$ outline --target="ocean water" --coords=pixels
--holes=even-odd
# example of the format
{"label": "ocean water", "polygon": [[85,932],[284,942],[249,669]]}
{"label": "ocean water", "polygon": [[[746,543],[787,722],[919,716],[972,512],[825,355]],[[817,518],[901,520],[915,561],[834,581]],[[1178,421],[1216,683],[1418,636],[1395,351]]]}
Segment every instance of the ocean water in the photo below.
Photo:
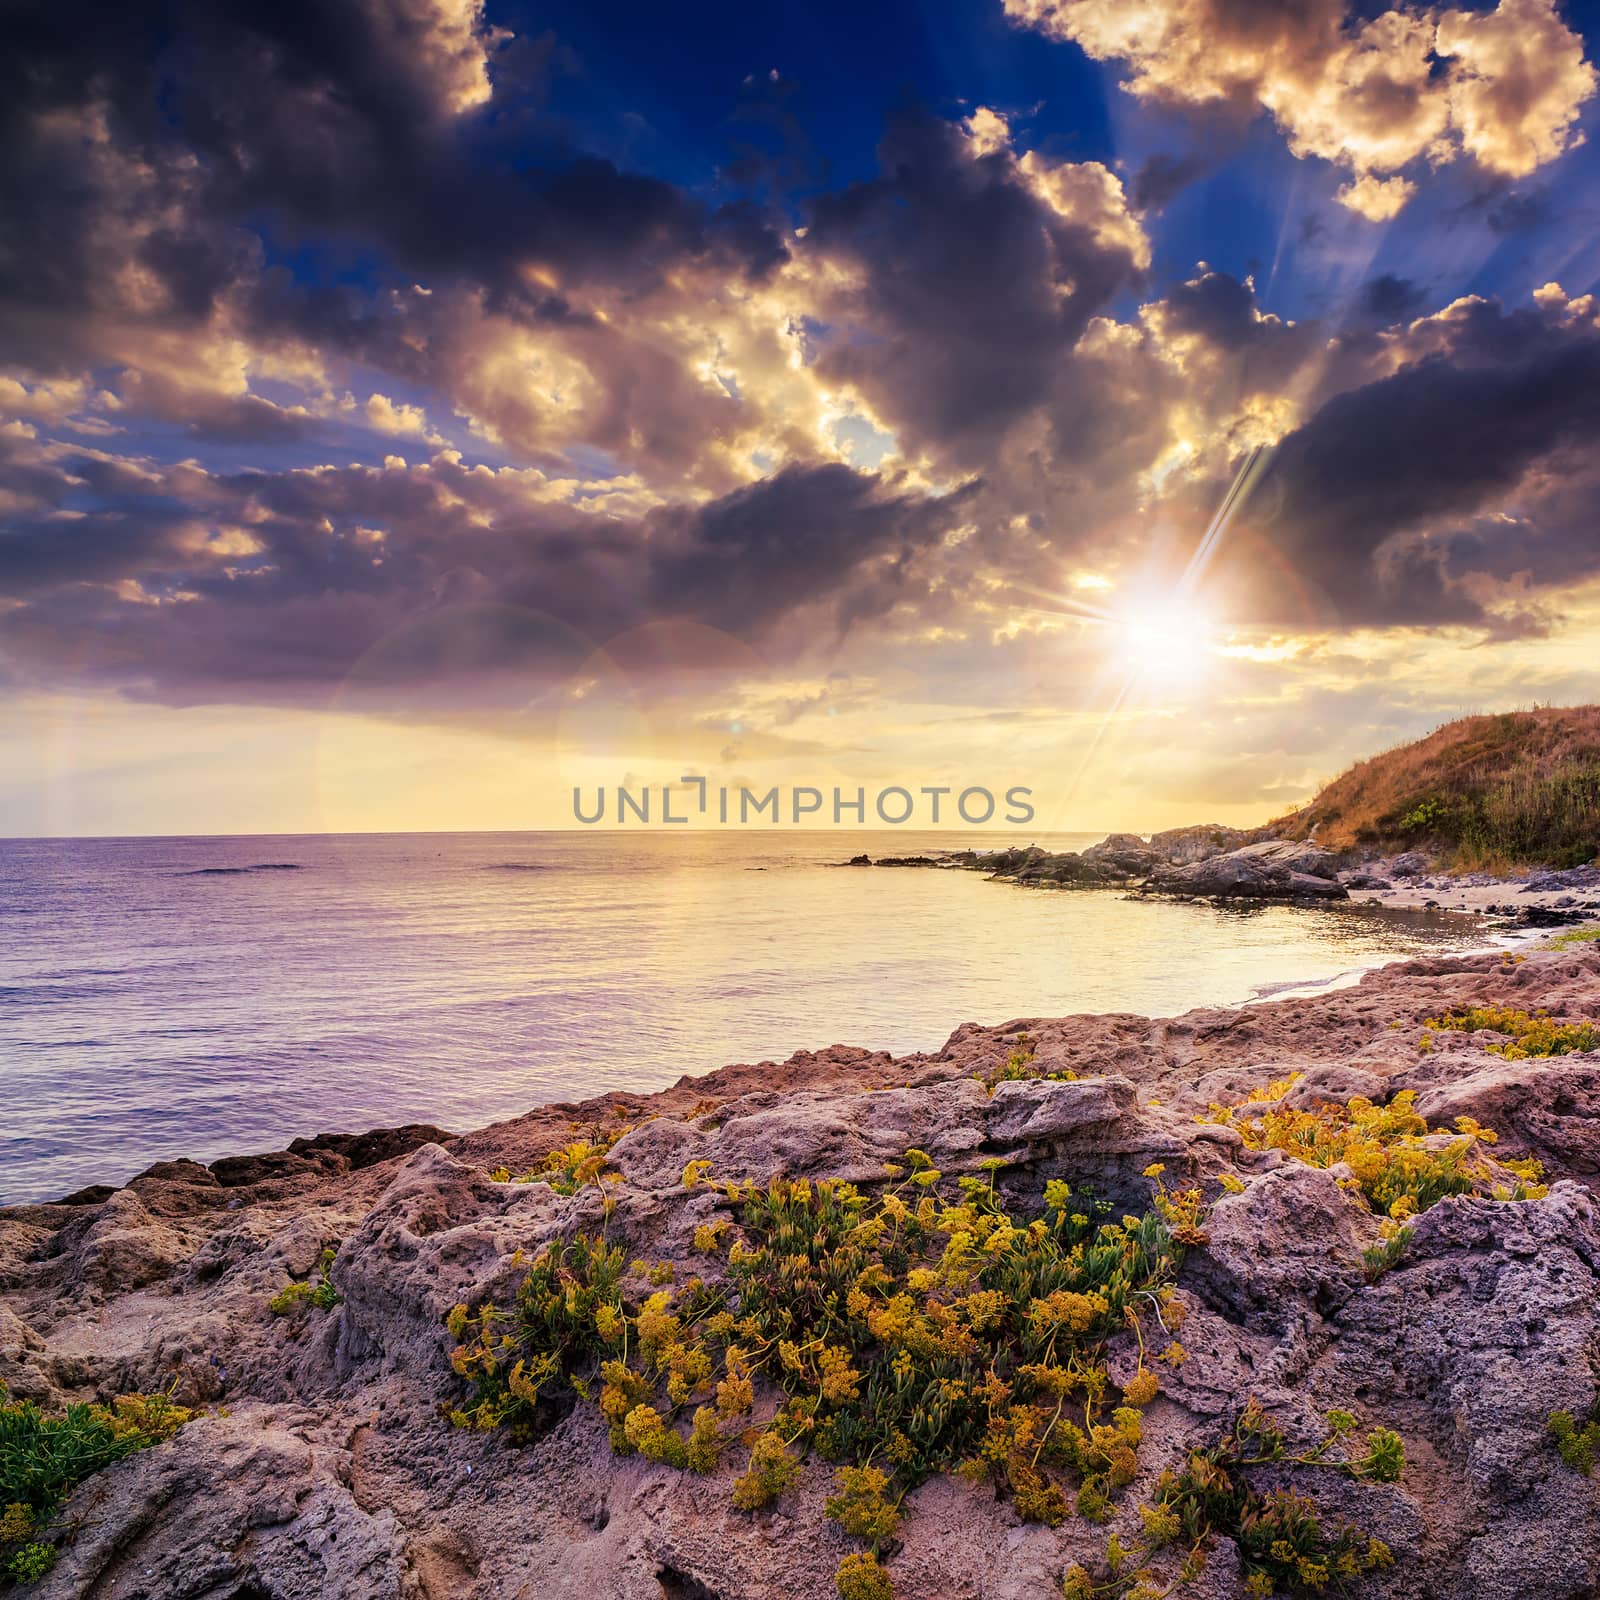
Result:
{"label": "ocean water", "polygon": [[[1245,909],[1131,900],[1120,891],[1052,892],[987,882],[977,873],[836,868],[847,857],[1026,842],[951,834],[773,833],[552,833],[28,841],[0,841],[0,1076],[8,1106],[0,1141],[0,1203],[55,1197],[91,1182],[122,1182],[156,1160],[279,1149],[293,1137],[423,1120],[461,1131],[547,1103],[619,1088],[651,1090],[731,1061],[781,1060],[796,1050],[844,1042],[900,1052],[938,1048],[958,1024],[1107,1009],[1162,1014],[1331,979],[1409,952],[1483,943],[1470,921],[1445,914],[1282,906]],[[1040,837],[1053,848],[1080,848],[1095,836]]]}

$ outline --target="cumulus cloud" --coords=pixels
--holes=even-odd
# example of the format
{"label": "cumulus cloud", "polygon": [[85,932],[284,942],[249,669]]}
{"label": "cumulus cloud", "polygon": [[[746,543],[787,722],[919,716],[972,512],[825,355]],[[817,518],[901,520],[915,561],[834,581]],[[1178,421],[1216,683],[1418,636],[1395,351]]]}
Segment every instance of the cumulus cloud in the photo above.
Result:
{"label": "cumulus cloud", "polygon": [[[438,695],[467,694],[486,677],[515,673],[522,685],[575,669],[591,650],[655,618],[679,617],[776,650],[785,626],[802,645],[814,636],[835,640],[850,624],[844,600],[879,567],[913,562],[950,531],[971,490],[931,495],[891,478],[830,464],[794,468],[701,506],[637,506],[623,487],[552,479],[534,470],[470,468],[452,451],[420,464],[221,474],[50,443],[21,432],[0,435],[0,479],[12,498],[0,548],[0,649],[32,675],[110,681],[164,701],[311,700],[346,681],[377,650],[384,688],[425,686]],[[479,608],[483,638],[454,641],[446,654],[417,642],[441,637],[428,617],[460,604]],[[87,493],[94,510],[72,508]]]}
{"label": "cumulus cloud", "polygon": [[1436,51],[1450,62],[1445,82],[1452,127],[1466,152],[1488,171],[1518,178],[1557,158],[1579,138],[1572,130],[1580,107],[1595,94],[1596,71],[1585,61],[1582,38],[1563,24],[1553,0],[1502,0],[1493,12],[1446,11],[1439,18]]}
{"label": "cumulus cloud", "polygon": [[816,316],[829,330],[817,343],[816,363],[822,378],[858,391],[905,439],[969,463],[990,449],[1015,421],[1045,400],[1059,367],[1099,309],[1149,264],[1149,243],[1128,208],[1120,180],[1100,163],[1051,162],[1031,151],[1016,153],[1004,118],[981,109],[964,126],[909,112],[893,118],[879,152],[881,176],[820,198],[802,250]]}
{"label": "cumulus cloud", "polygon": [[425,409],[420,406],[396,402],[383,394],[374,392],[368,398],[363,409],[368,424],[377,431],[389,435],[414,437],[436,445],[446,442],[430,427]]}
{"label": "cumulus cloud", "polygon": [[1003,0],[1012,20],[1077,44],[1092,58],[1120,63],[1131,94],[1177,106],[1225,102],[1270,113],[1298,157],[1319,157],[1353,172],[1336,198],[1371,221],[1395,216],[1416,188],[1404,171],[1469,158],[1486,171],[1508,178],[1528,176],[1582,139],[1575,127],[1581,107],[1595,94],[1596,72],[1584,59],[1583,38],[1564,23],[1554,0],[1501,0],[1492,13],[1398,7],[1364,18],[1344,0],[1301,0],[1280,6],[1237,0]]}
{"label": "cumulus cloud", "polygon": [[[397,706],[499,676],[513,705],[617,638],[668,618],[825,677],[841,651],[873,683],[891,659],[957,691],[992,661],[1023,672],[1064,609],[1173,580],[1239,464],[1259,445],[1279,450],[1217,572],[1241,618],[1332,627],[1531,626],[1550,588],[1594,571],[1580,532],[1595,308],[1548,285],[1531,309],[1464,300],[1424,316],[1432,291],[1394,273],[1374,278],[1347,313],[1298,319],[1266,310],[1252,280],[1202,264],[1152,280],[1151,209],[1197,168],[1181,160],[1132,178],[1031,145],[1024,124],[986,107],[952,119],[909,108],[888,119],[874,177],[770,204],[722,203],[584,153],[537,99],[497,115],[510,48],[468,0],[338,0],[311,22],[292,7],[231,18],[181,0],[139,0],[72,25],[42,3],[20,11],[28,69],[0,87],[4,202],[24,224],[0,239],[0,333],[14,370],[0,377],[0,669],[17,682],[95,681],[158,700],[313,700],[354,683]],[[1268,106],[1300,152],[1342,162],[1356,208],[1383,216],[1408,194],[1418,160],[1543,163],[1574,135],[1559,108],[1581,102],[1590,73],[1544,0],[1511,0],[1450,33],[1436,14],[1388,12],[1358,25],[1332,0],[1277,6],[1186,0],[1111,7],[1084,0],[1029,13],[1128,68],[1145,96]],[[1532,30],[1556,72],[1529,76],[1519,39]]]}
{"label": "cumulus cloud", "polygon": [[1265,615],[1350,626],[1462,623],[1502,631],[1542,625],[1515,594],[1474,580],[1523,574],[1547,585],[1600,574],[1600,550],[1589,527],[1547,512],[1552,496],[1570,493],[1573,469],[1584,476],[1600,437],[1600,332],[1593,303],[1547,299],[1538,309],[1510,312],[1487,300],[1466,300],[1389,336],[1393,372],[1330,397],[1282,441],[1247,513],[1277,559],[1263,564],[1254,586]]}

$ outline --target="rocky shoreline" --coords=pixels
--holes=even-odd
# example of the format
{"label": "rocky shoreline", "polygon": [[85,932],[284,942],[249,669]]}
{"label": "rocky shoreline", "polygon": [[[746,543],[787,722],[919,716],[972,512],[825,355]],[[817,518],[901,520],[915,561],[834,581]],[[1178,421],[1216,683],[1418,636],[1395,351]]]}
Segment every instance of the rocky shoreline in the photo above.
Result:
{"label": "rocky shoreline", "polygon": [[[843,1046],[686,1079],[664,1093],[554,1106],[457,1138],[430,1128],[309,1141],[271,1157],[162,1164],[118,1190],[0,1212],[0,1372],[14,1397],[48,1406],[158,1389],[202,1411],[178,1436],[94,1474],[66,1502],[59,1563],[30,1594],[127,1600],[490,1600],[826,1600],[851,1552],[905,1600],[1046,1600],[1080,1569],[1108,1593],[1132,1592],[1105,1567],[1108,1534],[1134,1547],[1162,1476],[1232,1430],[1253,1397],[1298,1450],[1333,1410],[1405,1441],[1399,1479],[1377,1482],[1324,1466],[1237,1468],[1258,1495],[1285,1484],[1380,1542],[1392,1559],[1347,1584],[1350,1594],[1445,1600],[1579,1600],[1600,1585],[1600,1495],[1551,1440],[1550,1414],[1591,1415],[1600,1349],[1600,1051],[1524,1058],[1506,1033],[1430,1028],[1429,1020],[1478,1006],[1575,1023],[1600,1016],[1600,944],[1572,941],[1547,950],[1396,962],[1333,994],[1162,1018],[1085,1016],[959,1027],[941,1051],[901,1058]],[[703,1474],[611,1442],[601,1410],[570,1393],[542,1398],[521,1434],[451,1427],[440,1413],[468,1404],[451,1307],[507,1303],[547,1242],[599,1232],[673,1282],[667,1300],[732,1269],[715,1242],[741,1211],[716,1180],[843,1180],[881,1194],[913,1150],[945,1194],[970,1177],[1021,1220],[1053,1180],[1088,1189],[1113,1220],[1183,1190],[1202,1206],[1158,1312],[1106,1333],[1104,1368],[1130,1398],[1150,1340],[1180,1321],[1188,1359],[1159,1366],[1159,1392],[1143,1396],[1137,1464],[1100,1513],[1050,1518],[995,1488],[937,1474],[905,1496],[898,1530],[871,1557],[826,1513],[834,1469],[797,1445],[795,1480],[761,1510],[739,1509],[729,1489],[751,1452],[737,1441]],[[1462,1126],[1497,1130],[1493,1160],[1535,1159],[1546,1171],[1528,1199],[1458,1192],[1419,1208],[1384,1271],[1371,1266],[1394,1227],[1355,1194],[1356,1167],[1309,1165],[1250,1137],[1251,1099],[1281,1115],[1409,1096],[1431,1130],[1404,1160],[1457,1148]],[[1203,1600],[1246,1595],[1246,1532],[1207,1536],[1204,1568],[1176,1591]],[[578,1139],[601,1155],[592,1171],[550,1160]],[[771,1383],[761,1379],[750,1416],[772,1415]]]}
{"label": "rocky shoreline", "polygon": [[1600,912],[1600,863],[1559,870],[1532,869],[1515,876],[1446,873],[1422,850],[1385,856],[1324,850],[1314,843],[1277,838],[1262,830],[1248,833],[1214,824],[1175,829],[1150,836],[1116,833],[1081,852],[1050,852],[1037,845],[991,850],[963,850],[908,857],[858,855],[841,864],[848,867],[927,868],[981,872],[988,878],[1038,889],[1124,889],[1134,893],[1182,899],[1340,901],[1402,909],[1450,909],[1486,916],[1498,928],[1543,928],[1577,924]]}

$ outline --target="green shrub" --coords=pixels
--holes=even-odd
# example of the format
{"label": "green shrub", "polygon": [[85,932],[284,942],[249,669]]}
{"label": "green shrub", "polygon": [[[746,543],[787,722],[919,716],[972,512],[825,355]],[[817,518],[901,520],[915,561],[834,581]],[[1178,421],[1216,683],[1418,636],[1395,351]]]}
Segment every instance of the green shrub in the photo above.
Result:
{"label": "green shrub", "polygon": [[[1144,1362],[1119,1391],[1105,1368],[1103,1345],[1113,1333],[1149,1323],[1170,1332],[1155,1360],[1177,1365],[1186,1355],[1170,1334],[1183,1320],[1170,1283],[1185,1246],[1202,1242],[1198,1192],[1158,1192],[1151,1211],[1114,1220],[1062,1181],[1047,1185],[1043,1215],[1020,1221],[998,1207],[989,1180],[963,1178],[959,1200],[940,1197],[941,1176],[924,1152],[912,1150],[877,1197],[839,1181],[712,1182],[697,1162],[684,1181],[721,1192],[738,1225],[705,1224],[696,1242],[717,1260],[718,1278],[649,1293],[648,1273],[603,1241],[581,1236],[542,1250],[511,1308],[456,1306],[448,1321],[458,1344],[451,1361],[472,1392],[449,1412],[458,1426],[510,1428],[521,1439],[535,1432],[541,1402],[569,1396],[598,1401],[617,1451],[709,1472],[729,1445],[755,1434],[748,1467],[734,1485],[735,1504],[751,1510],[783,1494],[798,1471],[800,1454],[812,1449],[841,1469],[827,1513],[874,1554],[898,1524],[905,1495],[932,1474],[952,1471],[991,1485],[1025,1517],[1056,1523],[1074,1501],[1099,1513],[1136,1474],[1141,1412],[1159,1385]],[[869,1594],[880,1576],[875,1562],[851,1567],[852,1593]],[[756,1381],[776,1394],[776,1413],[756,1423]]]}
{"label": "green shrub", "polygon": [[494,1169],[489,1175],[494,1182],[545,1183],[561,1195],[572,1196],[592,1185],[602,1189],[618,1181],[616,1174],[604,1172],[607,1156],[616,1143],[633,1130],[633,1125],[611,1125],[591,1132],[548,1153],[532,1171],[515,1176],[504,1166]]}
{"label": "green shrub", "polygon": [[1564,1461],[1575,1470],[1588,1477],[1592,1472],[1597,1453],[1600,1453],[1600,1402],[1597,1403],[1589,1418],[1580,1426],[1570,1412],[1559,1410],[1552,1414],[1548,1422],[1548,1428]]}
{"label": "green shrub", "polygon": [[[1354,1189],[1372,1210],[1398,1225],[1450,1194],[1475,1194],[1503,1200],[1529,1200],[1545,1194],[1540,1163],[1528,1159],[1497,1160],[1486,1152],[1499,1136],[1467,1116],[1455,1119],[1455,1138],[1441,1149],[1430,1148],[1426,1142],[1435,1132],[1414,1109],[1415,1092],[1407,1089],[1382,1106],[1357,1096],[1343,1105],[1325,1104],[1306,1109],[1273,1104],[1226,1107],[1213,1104],[1204,1120],[1235,1127],[1250,1150],[1277,1149],[1306,1164],[1323,1168],[1342,1163],[1352,1168]],[[1292,1080],[1281,1080],[1269,1088],[1286,1095]],[[1444,1026],[1434,1018],[1427,1026]]]}
{"label": "green shrub", "polygon": [[1423,1026],[1429,1031],[1492,1032],[1507,1036],[1504,1042],[1488,1045],[1488,1053],[1507,1059],[1545,1058],[1600,1049],[1600,1025],[1591,1022],[1557,1023],[1544,1010],[1533,1014],[1506,1006],[1489,1005],[1452,1008],[1438,1017],[1427,1018]]}
{"label": "green shrub", "polygon": [[1412,1230],[1403,1226],[1393,1228],[1379,1243],[1368,1247],[1362,1252],[1366,1277],[1369,1282],[1375,1282],[1399,1264],[1405,1255],[1412,1237]]}
{"label": "green shrub", "polygon": [[78,1484],[104,1467],[132,1453],[172,1437],[193,1414],[163,1394],[120,1396],[109,1405],[76,1404],[53,1416],[29,1401],[11,1402],[0,1383],[0,1507],[0,1562],[16,1581],[33,1581],[54,1566],[57,1549],[38,1536],[49,1531],[56,1508]]}
{"label": "green shrub", "polygon": [[22,1545],[6,1560],[5,1572],[17,1582],[27,1583],[37,1581],[53,1569],[60,1554],[54,1545],[34,1541]]}
{"label": "green shrub", "polygon": [[836,1574],[836,1586],[841,1600],[894,1600],[894,1589],[889,1575],[879,1564],[876,1556],[870,1552],[857,1552],[845,1556]]}
{"label": "green shrub", "polygon": [[1395,826],[1402,835],[1409,835],[1434,832],[1446,824],[1451,815],[1451,807],[1441,799],[1431,797],[1421,801],[1399,819]]}
{"label": "green shrub", "polygon": [[[1345,1593],[1348,1581],[1393,1561],[1388,1547],[1351,1525],[1323,1514],[1313,1498],[1284,1483],[1262,1491],[1251,1482],[1251,1469],[1269,1465],[1330,1470],[1348,1478],[1379,1482],[1395,1482],[1404,1469],[1404,1448],[1397,1433],[1378,1427],[1359,1439],[1355,1416],[1341,1410],[1329,1413],[1325,1438],[1310,1449],[1292,1453],[1280,1429],[1253,1399],[1227,1433],[1213,1446],[1191,1452],[1182,1469],[1163,1471],[1150,1502],[1141,1508],[1142,1534],[1131,1546],[1115,1536],[1108,1542],[1104,1576],[1097,1578],[1081,1565],[1069,1569],[1063,1582],[1065,1600],[1134,1600],[1166,1594],[1203,1571],[1208,1545],[1219,1536],[1236,1543],[1247,1595]],[[1171,1560],[1178,1569],[1170,1581],[1155,1578],[1155,1563]]]}
{"label": "green shrub", "polygon": [[1506,774],[1481,782],[1465,781],[1462,789],[1449,798],[1429,794],[1381,821],[1378,833],[1406,842],[1425,836],[1455,848],[1457,864],[1464,867],[1530,862],[1565,868],[1584,864],[1600,853],[1600,765],[1550,762],[1543,771],[1519,765]]}
{"label": "green shrub", "polygon": [[337,1254],[337,1246],[329,1246],[322,1251],[313,1275],[302,1281],[291,1281],[268,1300],[268,1309],[276,1316],[291,1316],[300,1314],[311,1308],[329,1310],[342,1302],[342,1297],[332,1283],[331,1273]]}

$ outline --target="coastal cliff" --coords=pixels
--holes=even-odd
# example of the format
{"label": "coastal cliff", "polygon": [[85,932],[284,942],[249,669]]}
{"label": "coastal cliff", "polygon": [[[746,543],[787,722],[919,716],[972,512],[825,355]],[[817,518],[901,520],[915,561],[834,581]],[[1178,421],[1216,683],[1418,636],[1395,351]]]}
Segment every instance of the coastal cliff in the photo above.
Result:
{"label": "coastal cliff", "polygon": [[31,1592],[50,1600],[568,1597],[655,1600],[1105,1596],[1331,1593],[1452,1600],[1578,1600],[1600,1584],[1600,1496],[1588,1475],[1600,1334],[1600,1033],[1600,944],[1568,934],[1552,949],[1395,963],[1336,993],[1174,1017],[1082,1016],[959,1028],[940,1052],[901,1058],[844,1047],[716,1072],[661,1093],[550,1107],[458,1138],[421,1128],[214,1165],[167,1162],[122,1188],[0,1213],[0,1377],[44,1412],[137,1390],[192,1412],[175,1433],[83,1479],[40,1535],[60,1556]]}

